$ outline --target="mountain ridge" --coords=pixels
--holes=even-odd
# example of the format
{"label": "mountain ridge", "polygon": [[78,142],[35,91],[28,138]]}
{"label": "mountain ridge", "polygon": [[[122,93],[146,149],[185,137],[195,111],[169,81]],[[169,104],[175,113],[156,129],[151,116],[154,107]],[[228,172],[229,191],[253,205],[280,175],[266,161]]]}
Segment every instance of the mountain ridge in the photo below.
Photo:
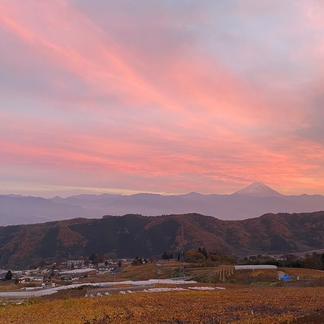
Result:
{"label": "mountain ridge", "polygon": [[9,225],[34,223],[55,220],[60,220],[72,218],[76,215],[80,217],[95,218],[107,214],[116,216],[133,213],[155,216],[166,214],[184,214],[193,212],[229,220],[252,218],[269,212],[274,213],[285,212],[289,213],[298,212],[312,212],[324,209],[324,196],[318,195],[284,195],[261,183],[255,183],[231,194],[204,194],[193,192],[180,195],[166,195],[145,193],[132,195],[104,194],[95,195],[91,194],[76,195],[64,198],[60,197],[48,198],[31,197],[8,195],[0,195],[0,225]]}
{"label": "mountain ridge", "polygon": [[194,213],[183,215],[144,216],[132,214],[117,217],[108,215],[99,219],[90,219],[78,218],[67,220],[27,225],[4,226],[0,227],[0,267],[27,267],[46,260],[54,261],[69,258],[87,257],[93,253],[109,255],[113,254],[119,257],[130,257],[141,256],[145,257],[160,256],[164,251],[177,252],[183,246],[187,250],[193,248],[204,247],[209,251],[221,254],[238,255],[245,255],[269,253],[280,254],[299,252],[324,248],[324,211],[314,213],[286,214],[266,214],[260,217],[245,220],[227,221]]}

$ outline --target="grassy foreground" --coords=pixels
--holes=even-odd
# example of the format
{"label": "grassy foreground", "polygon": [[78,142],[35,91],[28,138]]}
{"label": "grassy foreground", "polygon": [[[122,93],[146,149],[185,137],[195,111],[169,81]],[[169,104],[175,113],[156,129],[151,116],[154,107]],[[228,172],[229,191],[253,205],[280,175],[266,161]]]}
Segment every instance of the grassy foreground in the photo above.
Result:
{"label": "grassy foreground", "polygon": [[53,300],[40,299],[21,305],[11,305],[0,308],[0,323],[83,323],[92,324],[115,323],[224,323],[228,322],[253,323],[290,323],[305,316],[314,316],[324,309],[324,288],[291,288],[249,287],[247,288],[231,288],[223,291],[203,292],[187,292],[143,293],[124,295],[115,295],[90,299],[82,298],[59,299]]}

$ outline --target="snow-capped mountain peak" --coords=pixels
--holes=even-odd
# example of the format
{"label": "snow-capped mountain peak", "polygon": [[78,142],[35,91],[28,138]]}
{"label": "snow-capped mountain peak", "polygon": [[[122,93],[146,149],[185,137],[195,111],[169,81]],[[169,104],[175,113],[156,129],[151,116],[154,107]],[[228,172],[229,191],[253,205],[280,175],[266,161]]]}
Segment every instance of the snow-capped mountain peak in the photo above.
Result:
{"label": "snow-capped mountain peak", "polygon": [[255,182],[236,192],[235,195],[260,197],[264,197],[281,196],[281,194],[270,187],[261,182]]}

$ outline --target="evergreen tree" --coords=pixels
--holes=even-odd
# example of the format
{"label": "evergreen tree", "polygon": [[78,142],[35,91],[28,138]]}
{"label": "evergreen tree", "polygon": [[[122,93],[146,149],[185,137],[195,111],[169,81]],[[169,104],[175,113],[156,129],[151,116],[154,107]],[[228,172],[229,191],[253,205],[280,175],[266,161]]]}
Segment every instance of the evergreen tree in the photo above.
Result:
{"label": "evergreen tree", "polygon": [[12,280],[13,275],[11,271],[10,270],[6,273],[5,278],[5,280]]}

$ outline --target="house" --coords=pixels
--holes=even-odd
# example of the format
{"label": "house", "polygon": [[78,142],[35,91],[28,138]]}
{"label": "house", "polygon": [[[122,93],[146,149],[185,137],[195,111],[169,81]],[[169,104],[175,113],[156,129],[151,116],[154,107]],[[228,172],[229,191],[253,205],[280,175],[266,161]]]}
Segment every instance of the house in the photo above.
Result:
{"label": "house", "polygon": [[81,268],[85,266],[85,261],[81,259],[77,260],[67,260],[66,262],[66,266],[68,269]]}

